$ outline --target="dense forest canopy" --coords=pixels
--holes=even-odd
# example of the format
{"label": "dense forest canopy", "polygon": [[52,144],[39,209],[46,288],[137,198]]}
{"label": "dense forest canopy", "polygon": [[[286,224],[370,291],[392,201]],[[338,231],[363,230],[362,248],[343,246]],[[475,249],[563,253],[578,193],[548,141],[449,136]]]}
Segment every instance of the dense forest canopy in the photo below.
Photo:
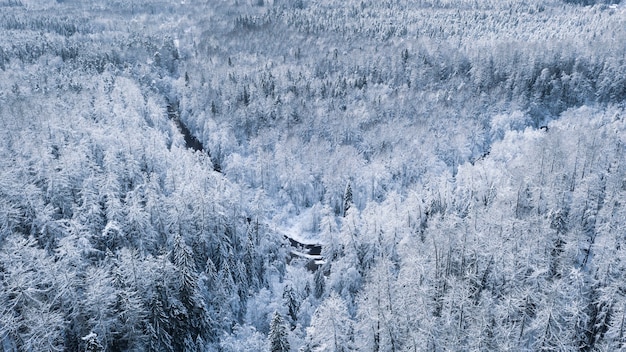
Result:
{"label": "dense forest canopy", "polygon": [[626,6],[616,1],[508,0],[293,0],[155,1],[0,0],[0,351],[235,351],[618,350],[626,348],[626,262],[626,159]]}

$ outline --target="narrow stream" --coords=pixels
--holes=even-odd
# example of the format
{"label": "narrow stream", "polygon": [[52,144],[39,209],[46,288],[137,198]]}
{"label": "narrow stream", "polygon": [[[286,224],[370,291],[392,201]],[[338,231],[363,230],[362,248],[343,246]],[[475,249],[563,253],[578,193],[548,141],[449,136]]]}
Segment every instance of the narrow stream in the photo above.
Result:
{"label": "narrow stream", "polygon": [[[186,147],[195,151],[205,152],[203,144],[197,139],[180,119],[179,101],[169,101],[168,99],[167,110],[168,118],[172,120],[176,125],[179,131],[183,134]],[[308,244],[302,243],[290,237],[285,236],[289,241],[292,248],[292,255],[308,258],[310,262],[306,265],[309,270],[314,271],[320,266],[319,262],[323,260],[321,253],[323,247],[319,244]],[[210,156],[208,149],[206,152]],[[220,171],[214,168],[214,170],[219,172]]]}
{"label": "narrow stream", "polygon": [[[197,151],[204,152],[204,147],[200,141],[195,137],[187,127],[180,119],[180,114],[179,105],[178,101],[168,101],[167,108],[168,117],[173,121],[174,121],[177,127],[184,137],[185,143],[187,148]],[[211,155],[210,154],[207,150],[207,154]]]}

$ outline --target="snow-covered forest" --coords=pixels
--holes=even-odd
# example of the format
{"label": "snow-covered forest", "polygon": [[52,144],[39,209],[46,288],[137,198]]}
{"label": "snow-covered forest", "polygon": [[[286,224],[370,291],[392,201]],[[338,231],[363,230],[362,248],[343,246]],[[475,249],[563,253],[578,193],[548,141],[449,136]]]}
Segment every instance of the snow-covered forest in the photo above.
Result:
{"label": "snow-covered forest", "polygon": [[0,0],[0,351],[331,351],[616,351],[626,349],[626,5],[618,1],[559,0]]}

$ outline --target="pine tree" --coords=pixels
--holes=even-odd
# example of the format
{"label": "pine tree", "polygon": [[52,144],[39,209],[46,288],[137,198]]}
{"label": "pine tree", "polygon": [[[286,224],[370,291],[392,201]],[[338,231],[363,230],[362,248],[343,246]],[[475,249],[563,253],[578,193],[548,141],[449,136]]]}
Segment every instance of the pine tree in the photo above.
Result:
{"label": "pine tree", "polygon": [[83,306],[82,311],[85,315],[86,325],[90,327],[92,332],[98,335],[98,340],[103,346],[105,350],[110,349],[115,339],[116,331],[115,325],[117,321],[117,313],[115,308],[119,289],[115,287],[113,278],[111,274],[111,266],[108,259],[100,265],[87,268],[85,275],[85,295],[82,301]]}
{"label": "pine tree", "polygon": [[333,292],[330,296],[323,301],[317,309],[307,330],[307,343],[314,349],[318,351],[331,351],[340,352],[353,350],[354,340],[353,322],[350,318],[345,300]]}
{"label": "pine tree", "polygon": [[173,263],[176,268],[179,281],[178,285],[179,293],[178,299],[182,305],[181,311],[184,321],[178,321],[180,331],[172,334],[174,347],[186,346],[189,350],[194,344],[189,341],[194,341],[194,337],[209,333],[210,327],[209,319],[206,314],[206,302],[199,292],[198,281],[195,264],[193,257],[193,252],[180,235],[177,235],[174,240],[173,257]]}
{"label": "pine tree", "polygon": [[300,303],[292,286],[291,285],[287,285],[284,290],[283,294],[283,298],[285,302],[285,304],[288,308],[288,314],[291,321],[294,326],[298,318],[298,312],[300,308]]}
{"label": "pine tree", "polygon": [[347,212],[351,207],[353,203],[353,198],[352,189],[350,184],[348,181],[346,188],[344,192],[343,201],[343,216],[345,217],[347,213]]}
{"label": "pine tree", "polygon": [[44,250],[37,248],[34,239],[25,239],[21,236],[13,235],[4,239],[0,253],[0,333],[3,345],[0,350],[14,350],[3,346],[14,346],[15,350],[31,351],[56,350],[63,350],[64,331],[66,324],[63,313],[59,309],[58,300],[66,300],[58,294],[69,283],[63,280],[63,276],[57,275],[59,266],[54,263]]}
{"label": "pine tree", "polygon": [[269,338],[270,350],[272,352],[286,352],[290,351],[289,343],[287,337],[287,331],[284,324],[283,320],[281,316],[278,312],[275,312],[272,319],[270,326]]}
{"label": "pine tree", "polygon": [[135,348],[140,348],[147,337],[144,333],[147,322],[147,311],[137,286],[138,280],[136,274],[135,261],[141,261],[137,253],[122,248],[118,259],[114,262],[113,279],[113,283],[116,289],[116,293],[115,314],[117,318],[115,324],[116,337],[114,341],[111,349],[128,350],[132,350]]}
{"label": "pine tree", "polygon": [[148,351],[173,351],[172,342],[172,337],[168,330],[170,329],[170,319],[166,313],[163,302],[165,297],[163,297],[165,289],[161,283],[157,281],[156,291],[151,298],[148,307],[149,311],[148,340]]}

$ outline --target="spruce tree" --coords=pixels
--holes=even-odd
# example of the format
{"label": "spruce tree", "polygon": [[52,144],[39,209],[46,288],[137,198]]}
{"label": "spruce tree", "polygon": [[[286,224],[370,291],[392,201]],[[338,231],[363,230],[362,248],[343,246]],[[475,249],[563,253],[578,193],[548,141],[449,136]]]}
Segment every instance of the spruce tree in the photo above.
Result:
{"label": "spruce tree", "polygon": [[346,188],[344,192],[343,201],[343,216],[345,217],[353,202],[353,198],[351,186],[349,182],[348,181]]}
{"label": "spruce tree", "polygon": [[211,329],[209,320],[206,311],[206,303],[203,296],[199,293],[198,279],[192,249],[188,246],[180,235],[175,236],[172,254],[172,260],[178,275],[178,302],[181,304],[177,321],[178,327],[172,337],[173,346],[178,349],[185,345],[185,350],[191,350],[195,347],[194,337],[198,336],[203,337],[207,337]]}
{"label": "spruce tree", "polygon": [[283,320],[281,316],[278,312],[275,312],[272,319],[270,326],[269,338],[270,350],[272,352],[288,352],[290,349],[289,343],[287,339],[287,331],[284,324]]}
{"label": "spruce tree", "polygon": [[283,297],[285,304],[288,308],[288,315],[294,325],[298,318],[298,312],[300,308],[300,304],[293,288],[289,285],[287,285],[283,293]]}

